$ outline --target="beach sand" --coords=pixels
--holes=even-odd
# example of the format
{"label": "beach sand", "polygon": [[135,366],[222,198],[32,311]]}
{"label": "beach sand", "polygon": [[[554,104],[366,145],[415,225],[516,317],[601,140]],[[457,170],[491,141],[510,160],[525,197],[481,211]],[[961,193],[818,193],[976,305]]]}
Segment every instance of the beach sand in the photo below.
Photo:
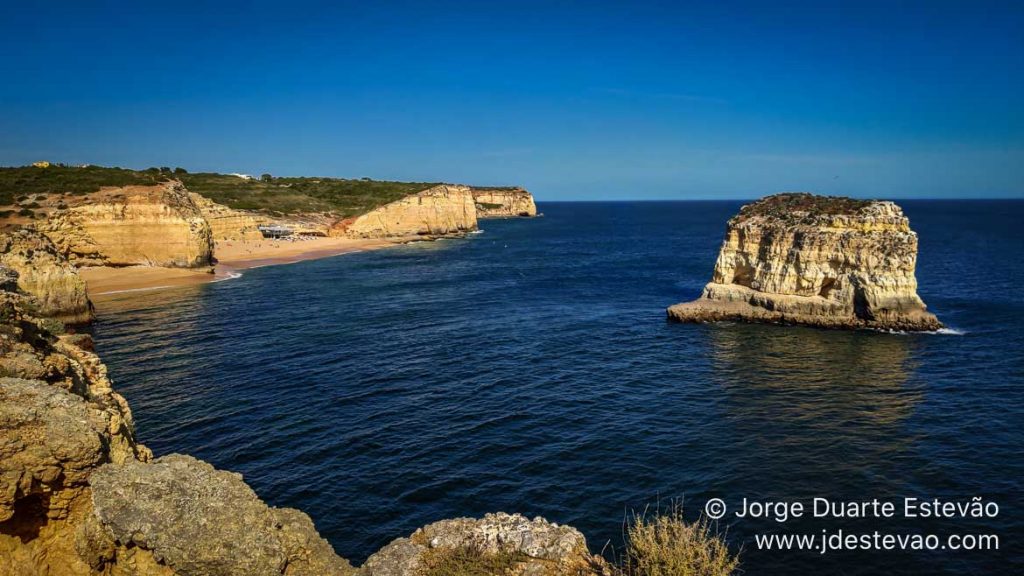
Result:
{"label": "beach sand", "polygon": [[80,269],[80,274],[86,282],[90,298],[133,291],[149,290],[199,284],[232,277],[236,271],[248,268],[292,263],[301,261],[382,248],[402,243],[408,239],[311,238],[306,240],[286,241],[265,239],[256,241],[223,241],[216,244],[214,253],[218,263],[213,267],[200,269],[167,268],[146,266],[118,267],[89,267]]}

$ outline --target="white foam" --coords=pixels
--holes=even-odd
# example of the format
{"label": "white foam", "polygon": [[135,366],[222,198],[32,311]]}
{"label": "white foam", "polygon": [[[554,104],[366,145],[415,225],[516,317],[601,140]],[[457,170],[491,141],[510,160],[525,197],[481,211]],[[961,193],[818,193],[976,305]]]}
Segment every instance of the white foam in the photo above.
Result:
{"label": "white foam", "polygon": [[222,282],[223,281],[236,279],[242,277],[242,273],[235,271],[228,272],[222,277],[216,279],[211,282],[212,283]]}
{"label": "white foam", "polygon": [[97,293],[96,295],[104,295],[126,293],[148,291],[170,288],[177,287],[174,285],[163,285],[161,286],[144,287],[142,288],[126,289],[109,291]]}
{"label": "white foam", "polygon": [[918,334],[941,335],[950,335],[961,336],[967,334],[967,332],[953,328],[945,327],[940,329],[932,331],[907,331],[887,329],[869,329],[877,332],[896,335],[913,335]]}

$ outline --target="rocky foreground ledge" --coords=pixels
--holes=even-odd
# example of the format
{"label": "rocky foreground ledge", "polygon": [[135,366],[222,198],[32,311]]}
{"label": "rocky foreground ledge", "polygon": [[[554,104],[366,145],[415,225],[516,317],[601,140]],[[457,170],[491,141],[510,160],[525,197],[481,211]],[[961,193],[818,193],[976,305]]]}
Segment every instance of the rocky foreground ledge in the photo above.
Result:
{"label": "rocky foreground ledge", "polygon": [[918,296],[915,274],[918,239],[899,206],[889,201],[870,201],[796,193],[772,195],[745,206],[728,222],[726,235],[715,265],[713,276],[698,300],[668,307],[668,319],[683,322],[741,321],[807,325],[826,328],[931,331],[944,327]]}
{"label": "rocky foreground ledge", "polygon": [[217,576],[420,576],[445,573],[446,566],[468,562],[497,567],[494,574],[571,575],[607,574],[607,563],[590,555],[583,535],[575,529],[515,514],[493,513],[481,519],[454,519],[434,523],[383,548],[358,569],[336,554],[329,543],[318,534],[309,516],[295,509],[270,507],[237,474],[220,470],[190,456],[173,454],[157,458],[136,439],[131,411],[125,399],[114,390],[104,365],[92,351],[92,340],[86,335],[62,334],[52,319],[38,318],[39,302],[17,290],[18,272],[0,264],[0,355],[0,575]]}

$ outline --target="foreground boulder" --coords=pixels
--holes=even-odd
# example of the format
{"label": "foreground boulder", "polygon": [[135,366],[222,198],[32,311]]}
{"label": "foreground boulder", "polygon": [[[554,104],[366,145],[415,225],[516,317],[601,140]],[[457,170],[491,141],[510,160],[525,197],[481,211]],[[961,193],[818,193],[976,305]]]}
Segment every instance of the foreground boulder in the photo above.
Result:
{"label": "foreground boulder", "polygon": [[589,553],[584,536],[574,528],[550,523],[540,517],[530,520],[519,514],[494,513],[485,515],[482,519],[461,518],[439,521],[416,530],[410,537],[397,539],[367,559],[359,571],[359,576],[415,576],[435,570],[439,573],[490,573],[507,575],[542,576],[598,575],[607,572],[608,566],[602,559]]}
{"label": "foreground boulder", "polygon": [[155,562],[183,575],[292,576],[342,575],[353,571],[350,565],[335,554],[329,544],[318,535],[309,517],[296,510],[271,508],[259,499],[238,474],[214,469],[211,465],[188,456],[174,454],[157,459],[150,464],[131,462],[105,465],[90,476],[94,514],[90,519],[95,524],[84,531],[91,536],[79,548],[86,553],[93,568],[99,571],[125,555],[150,555]]}
{"label": "foreground boulder", "polygon": [[35,297],[41,315],[54,318],[66,324],[87,324],[93,319],[93,309],[86,292],[86,285],[75,269],[59,251],[48,237],[30,227],[0,234],[0,264],[16,273],[15,284],[19,289]]}
{"label": "foreground boulder", "polygon": [[790,193],[771,196],[744,207],[728,223],[725,240],[719,253],[711,282],[707,284],[700,299],[668,308],[668,318],[684,322],[705,322],[726,320],[800,324],[831,328],[863,328],[905,331],[932,331],[943,327],[917,294],[915,272],[918,241],[901,209],[895,203]]}

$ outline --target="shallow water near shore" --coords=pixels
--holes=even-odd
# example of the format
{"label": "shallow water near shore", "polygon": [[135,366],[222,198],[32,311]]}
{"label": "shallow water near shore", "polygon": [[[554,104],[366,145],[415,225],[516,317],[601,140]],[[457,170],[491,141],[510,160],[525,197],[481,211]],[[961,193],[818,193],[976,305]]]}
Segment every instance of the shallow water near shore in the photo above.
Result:
{"label": "shallow water near shore", "polygon": [[[1000,506],[996,518],[937,519],[722,520],[732,544],[746,542],[742,564],[747,574],[1012,574],[1021,563],[1024,426],[1024,303],[1021,299],[1024,201],[902,201],[920,240],[918,293],[951,330],[941,334],[888,334],[733,324],[678,325],[665,322],[665,306],[697,297],[712,270],[726,222],[740,202],[540,203],[541,219],[481,222],[484,232],[466,239],[422,243],[250,271],[233,281],[124,295],[106,301],[95,331],[98,351],[134,412],[140,438],[159,455],[183,451],[238,473],[271,505],[302,508],[341,555],[357,563],[393,539],[435,520],[502,510],[540,516],[581,529],[594,551],[619,540],[625,511],[682,496],[687,517],[694,518],[711,496],[737,510],[743,498],[786,501],[939,498],[966,501],[977,495]],[[759,533],[821,534],[836,533],[998,534],[1000,550],[976,551],[783,552],[758,550],[750,538]]]}

